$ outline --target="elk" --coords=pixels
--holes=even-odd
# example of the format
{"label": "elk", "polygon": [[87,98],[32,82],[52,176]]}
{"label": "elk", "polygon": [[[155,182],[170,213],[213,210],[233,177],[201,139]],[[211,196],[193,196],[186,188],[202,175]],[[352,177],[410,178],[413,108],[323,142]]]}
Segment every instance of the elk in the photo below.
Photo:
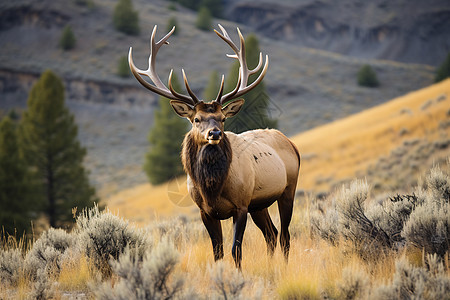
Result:
{"label": "elk", "polygon": [[[252,89],[261,82],[268,69],[268,55],[262,68],[263,57],[261,52],[258,65],[251,71],[247,66],[245,52],[245,41],[238,27],[237,31],[240,39],[240,49],[236,46],[224,28],[219,24],[222,34],[215,30],[216,34],[231,47],[235,54],[227,56],[238,60],[240,64],[237,86],[230,92],[223,95],[224,81],[223,74],[217,98],[209,102],[199,100],[190,87],[184,70],[182,69],[183,79],[189,96],[175,91],[172,85],[172,68],[168,80],[168,87],[164,84],[156,73],[155,62],[158,51],[162,45],[168,44],[167,40],[174,31],[175,27],[158,42],[155,41],[157,26],[154,27],[150,40],[151,50],[148,70],[141,70],[136,67],[132,58],[132,48],[130,47],[128,58],[131,71],[138,81],[149,90],[170,99],[170,105],[179,116],[188,119],[193,126],[186,135],[182,145],[181,157],[183,166],[188,178],[187,182],[189,194],[200,210],[201,218],[210,236],[215,261],[224,257],[221,221],[232,217],[234,233],[232,251],[232,256],[237,267],[241,268],[242,253],[241,248],[248,212],[264,236],[269,254],[273,254],[276,247],[278,232],[272,221],[267,208],[277,200],[281,223],[280,245],[287,261],[290,245],[290,237],[288,228],[292,217],[294,198],[300,166],[300,155],[295,145],[278,130],[253,130],[238,134],[224,131],[224,121],[238,113],[244,103],[244,99],[236,99]],[[254,83],[248,84],[249,76],[262,71]],[[149,76],[152,84],[143,79],[141,75]]]}

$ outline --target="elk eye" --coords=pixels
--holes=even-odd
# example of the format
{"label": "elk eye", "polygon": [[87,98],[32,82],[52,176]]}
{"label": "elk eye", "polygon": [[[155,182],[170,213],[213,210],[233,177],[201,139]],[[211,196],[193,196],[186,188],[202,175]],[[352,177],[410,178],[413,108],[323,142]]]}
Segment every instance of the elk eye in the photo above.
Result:
{"label": "elk eye", "polygon": [[197,118],[195,118],[194,121],[195,123],[199,123],[201,121]]}
{"label": "elk eye", "polygon": [[224,118],[223,117],[222,122],[225,122],[226,118]]}

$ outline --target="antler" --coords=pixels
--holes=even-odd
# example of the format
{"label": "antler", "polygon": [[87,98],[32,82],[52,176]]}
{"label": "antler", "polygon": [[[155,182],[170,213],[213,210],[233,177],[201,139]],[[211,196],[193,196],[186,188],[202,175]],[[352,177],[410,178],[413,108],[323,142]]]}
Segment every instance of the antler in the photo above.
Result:
{"label": "antler", "polygon": [[260,71],[262,64],[262,59],[263,57],[261,51],[260,53],[258,65],[252,70],[249,70],[247,66],[245,52],[245,41],[238,27],[237,30],[240,40],[240,49],[236,46],[229,36],[226,30],[219,24],[218,25],[222,32],[222,34],[215,30],[214,29],[215,33],[229,45],[236,54],[231,55],[227,54],[228,57],[238,59],[240,64],[239,71],[239,75],[237,84],[234,90],[223,96],[222,97],[223,87],[223,76],[222,81],[218,96],[214,101],[218,102],[221,104],[225,103],[229,100],[236,98],[248,92],[259,84],[263,79],[267,71],[269,62],[267,54],[265,58],[265,63],[261,73],[258,77],[254,82],[247,86],[248,80],[250,76]]}
{"label": "antler", "polygon": [[[189,86],[186,75],[183,69],[182,70],[183,77],[185,85],[190,97],[175,91],[172,85],[172,80],[173,68],[170,72],[168,82],[169,89],[167,88],[156,73],[155,64],[156,56],[162,45],[170,43],[166,42],[175,30],[175,25],[171,31],[164,36],[159,42],[155,43],[155,38],[157,27],[155,24],[150,41],[151,52],[149,58],[149,67],[145,71],[140,69],[135,66],[132,57],[132,47],[130,47],[128,58],[131,71],[137,80],[145,87],[151,91],[170,99],[182,101],[191,105],[195,105],[199,100],[192,91]],[[151,84],[144,80],[140,75],[144,75],[150,78],[154,85]]]}

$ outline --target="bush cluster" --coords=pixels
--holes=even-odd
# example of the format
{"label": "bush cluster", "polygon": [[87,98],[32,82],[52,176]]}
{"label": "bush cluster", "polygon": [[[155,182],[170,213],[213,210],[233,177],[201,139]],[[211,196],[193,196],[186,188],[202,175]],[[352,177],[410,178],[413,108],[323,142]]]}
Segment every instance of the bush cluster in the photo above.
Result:
{"label": "bush cluster", "polygon": [[448,252],[450,233],[450,179],[449,174],[443,171],[438,167],[434,167],[427,177],[423,187],[418,187],[413,195],[399,195],[391,197],[380,203],[368,201],[369,185],[363,181],[355,181],[351,183],[349,188],[344,188],[335,198],[330,200],[331,204],[327,210],[317,209],[313,211],[311,221],[312,229],[318,236],[334,245],[343,242],[362,257],[368,259],[381,251],[390,249],[397,250],[405,246],[417,248],[431,254],[436,254],[442,258]]}
{"label": "bush cluster", "polygon": [[366,87],[378,87],[380,84],[377,77],[375,72],[371,66],[369,65],[363,65],[358,72],[357,77],[357,79],[358,85]]}
{"label": "bush cluster", "polygon": [[77,217],[77,226],[79,246],[86,255],[91,258],[97,267],[102,271],[104,275],[111,275],[111,269],[109,263],[110,259],[117,260],[122,253],[128,248],[132,249],[141,258],[150,244],[144,231],[131,227],[128,222],[122,219],[108,211],[100,212],[97,205],[93,208],[85,210]]}

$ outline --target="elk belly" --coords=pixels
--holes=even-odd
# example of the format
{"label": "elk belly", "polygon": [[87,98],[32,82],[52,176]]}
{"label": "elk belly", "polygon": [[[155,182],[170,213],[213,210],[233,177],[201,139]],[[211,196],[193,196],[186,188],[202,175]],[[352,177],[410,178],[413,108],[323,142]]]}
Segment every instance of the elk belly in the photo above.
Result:
{"label": "elk belly", "polygon": [[267,147],[267,149],[259,149],[261,150],[253,154],[253,164],[255,172],[255,182],[251,206],[252,205],[257,207],[261,206],[266,207],[270,205],[280,197],[287,185],[287,177],[285,165],[281,159],[271,147]]}

